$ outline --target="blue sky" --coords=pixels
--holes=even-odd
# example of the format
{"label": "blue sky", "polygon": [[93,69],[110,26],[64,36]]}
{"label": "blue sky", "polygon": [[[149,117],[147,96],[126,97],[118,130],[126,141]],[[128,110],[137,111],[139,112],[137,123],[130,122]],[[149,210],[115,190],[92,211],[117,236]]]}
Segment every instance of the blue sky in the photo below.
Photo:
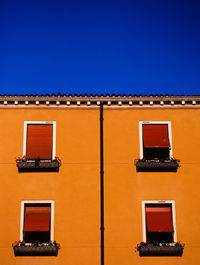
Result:
{"label": "blue sky", "polygon": [[140,0],[136,1],[118,0],[112,1],[80,0],[23,0],[0,0],[0,56],[1,60],[0,67],[0,94],[23,94],[70,93],[75,94],[94,93],[105,94],[109,93],[134,94],[200,94],[200,12],[200,0]]}

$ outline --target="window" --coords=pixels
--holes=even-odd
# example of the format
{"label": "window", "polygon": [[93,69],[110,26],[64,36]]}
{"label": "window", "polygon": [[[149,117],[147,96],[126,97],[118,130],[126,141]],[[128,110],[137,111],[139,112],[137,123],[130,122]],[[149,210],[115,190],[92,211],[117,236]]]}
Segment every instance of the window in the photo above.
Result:
{"label": "window", "polygon": [[24,121],[24,133],[23,154],[23,158],[16,159],[16,163],[19,173],[24,172],[59,172],[59,168],[61,164],[61,160],[55,156],[55,150],[56,128],[56,121]]}
{"label": "window", "polygon": [[177,241],[176,237],[175,216],[175,202],[173,201],[143,201],[142,203],[143,219],[143,241],[149,243],[149,244],[162,243],[172,243]]}
{"label": "window", "polygon": [[20,239],[21,241],[25,241],[25,243],[36,243],[34,242],[43,243],[47,243],[51,241],[53,241],[54,209],[54,202],[52,201],[22,201],[21,206],[21,226]]}
{"label": "window", "polygon": [[141,122],[139,123],[140,129],[140,159],[149,160],[156,160],[163,161],[168,160],[172,158],[171,131],[171,123],[169,122],[162,122],[156,121],[158,122],[152,121],[154,122]]}
{"label": "window", "polygon": [[143,233],[143,241],[137,245],[137,249],[141,257],[146,256],[182,256],[183,254],[184,244],[177,242],[176,230],[175,215],[175,201],[142,201],[142,211]]}
{"label": "window", "polygon": [[55,140],[56,126],[56,122],[34,121],[28,121],[24,123],[24,139],[23,156],[24,156],[29,160],[38,159],[38,158],[42,160],[48,160],[55,159]]}
{"label": "window", "polygon": [[140,159],[136,159],[135,162],[137,172],[177,172],[179,165],[180,160],[174,159],[173,160],[172,153],[171,126],[171,122],[167,121],[141,121],[139,123],[140,145]]}
{"label": "window", "polygon": [[60,246],[54,239],[54,201],[21,201],[21,210],[20,233],[20,241],[16,241],[13,245],[14,255],[17,256],[57,256]]}

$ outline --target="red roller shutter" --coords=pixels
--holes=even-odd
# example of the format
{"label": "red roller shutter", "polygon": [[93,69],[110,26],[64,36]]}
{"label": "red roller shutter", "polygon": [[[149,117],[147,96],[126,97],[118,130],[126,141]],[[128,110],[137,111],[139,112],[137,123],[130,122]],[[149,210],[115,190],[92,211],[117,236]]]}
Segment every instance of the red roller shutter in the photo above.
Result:
{"label": "red roller shutter", "polygon": [[169,139],[168,134],[168,125],[166,124],[143,124],[142,129],[143,127],[143,141],[144,147],[153,147],[151,148],[158,147],[170,147]]}
{"label": "red roller shutter", "polygon": [[27,129],[27,134],[26,153],[26,158],[29,159],[34,159],[38,157],[40,157],[40,159],[52,159],[52,151],[53,131],[53,125],[28,124]]}
{"label": "red roller shutter", "polygon": [[46,231],[46,232],[49,231],[50,225],[50,207],[26,207],[25,209],[25,213],[24,230],[25,232]]}
{"label": "red roller shutter", "polygon": [[174,231],[173,228],[171,212],[171,208],[169,207],[146,207],[146,212],[147,228],[148,232],[172,232]]}

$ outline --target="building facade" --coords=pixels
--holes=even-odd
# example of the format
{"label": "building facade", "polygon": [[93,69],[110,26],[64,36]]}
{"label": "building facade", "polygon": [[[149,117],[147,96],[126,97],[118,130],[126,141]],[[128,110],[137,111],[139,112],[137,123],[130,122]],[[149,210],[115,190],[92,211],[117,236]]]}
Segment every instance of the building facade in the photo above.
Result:
{"label": "building facade", "polygon": [[0,96],[0,122],[1,150],[0,155],[1,201],[0,264],[5,265],[53,264],[86,265],[91,264],[95,265],[142,264],[155,265],[180,264],[187,265],[200,263],[199,253],[200,219],[199,208],[200,194],[200,164],[198,160],[200,145],[198,128],[200,123],[200,96],[69,96],[63,95],[39,96]]}

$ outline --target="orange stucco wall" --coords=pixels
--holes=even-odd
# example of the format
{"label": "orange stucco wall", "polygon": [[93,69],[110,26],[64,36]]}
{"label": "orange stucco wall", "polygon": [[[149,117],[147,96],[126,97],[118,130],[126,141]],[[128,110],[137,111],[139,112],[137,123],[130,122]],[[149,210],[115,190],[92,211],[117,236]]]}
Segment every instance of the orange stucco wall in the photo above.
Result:
{"label": "orange stucco wall", "polygon": [[[44,265],[48,264],[89,265],[100,265],[100,161],[99,110],[85,109],[0,109],[0,177],[1,181],[0,192],[0,265]],[[200,195],[199,191],[200,183],[200,166],[198,154],[200,147],[199,135],[200,117],[200,109],[142,109],[138,110],[130,109],[104,109],[104,158],[105,220],[105,265],[130,265],[134,264],[155,265],[182,264],[200,265],[199,251],[200,223],[199,207]],[[22,200],[55,200],[54,233],[54,239],[62,245],[57,257],[14,257],[13,250],[11,244],[20,238],[20,204]],[[145,257],[141,258],[135,250],[136,244],[142,241],[142,213],[141,200],[175,200],[177,240],[186,243],[183,257]],[[56,156],[59,156],[62,162],[59,173],[18,173],[15,158],[22,155],[24,121],[40,121],[56,121]],[[139,158],[139,121],[171,121],[173,156],[182,161],[177,173],[165,172],[145,172],[137,173],[134,163],[134,159]]]}
{"label": "orange stucco wall", "polygon": [[[113,265],[116,264],[146,264],[151,265],[186,264],[200,264],[200,259],[199,255],[200,247],[199,241],[200,229],[199,231],[200,223],[199,207],[200,195],[199,191],[200,183],[200,166],[198,152],[200,145],[199,136],[200,110],[169,109],[163,110],[112,110],[106,111],[104,115],[105,141],[105,221],[106,225],[105,234],[105,242],[106,246],[105,251],[105,264]],[[183,257],[139,257],[138,252],[134,252],[134,249],[138,243],[142,241],[142,215],[141,200],[175,200],[177,237],[177,240],[186,243],[185,247]],[[171,121],[172,131],[172,145],[174,157],[181,160],[181,165],[177,173],[169,172],[145,172],[137,173],[134,164],[134,159],[139,157],[139,121]]]}
{"label": "orange stucco wall", "polygon": [[[5,265],[18,264],[16,265],[43,264],[76,264],[78,265],[99,264],[99,241],[100,214],[99,207],[100,203],[99,194],[99,136],[98,138],[99,128],[98,111],[94,111],[36,110],[0,110],[0,133],[1,137],[0,170],[1,183],[0,202],[1,213],[0,224],[1,229],[0,252],[0,264]],[[54,239],[61,244],[61,249],[57,257],[14,257],[13,251],[11,245],[14,241],[19,240],[20,234],[20,206],[21,200],[55,200],[54,233]],[[59,173],[50,172],[48,173],[18,173],[15,161],[16,156],[22,156],[23,140],[23,133],[24,121],[56,121],[56,155],[60,157],[62,162]]]}

